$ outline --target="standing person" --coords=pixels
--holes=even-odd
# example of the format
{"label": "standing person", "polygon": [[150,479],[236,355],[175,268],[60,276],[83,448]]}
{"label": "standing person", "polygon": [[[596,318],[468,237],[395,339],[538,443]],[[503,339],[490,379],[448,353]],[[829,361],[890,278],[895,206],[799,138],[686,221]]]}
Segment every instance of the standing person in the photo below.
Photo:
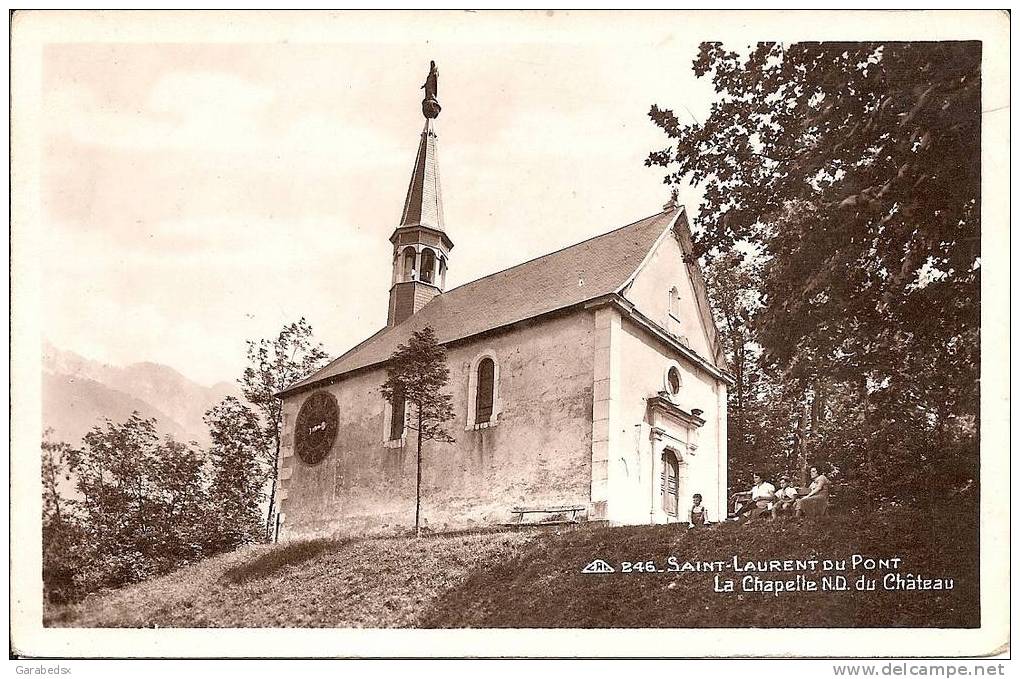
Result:
{"label": "standing person", "polygon": [[775,500],[771,508],[773,520],[777,518],[780,512],[785,512],[792,508],[798,498],[798,493],[796,488],[789,483],[789,476],[783,475],[779,481],[780,486],[775,495]]}
{"label": "standing person", "polygon": [[775,494],[775,488],[772,484],[767,482],[760,473],[754,473],[753,478],[754,484],[750,490],[751,500],[743,505],[734,513],[732,520],[738,520],[742,515],[755,509],[767,509],[774,498]]}
{"label": "standing person", "polygon": [[692,497],[692,504],[689,515],[689,528],[700,527],[704,527],[709,523],[706,509],[702,504],[703,496],[699,493],[695,493]]}
{"label": "standing person", "polygon": [[810,470],[812,481],[810,485],[808,494],[794,503],[795,516],[821,516],[825,514],[827,509],[827,499],[831,483],[827,477],[820,473],[817,466],[812,466]]}

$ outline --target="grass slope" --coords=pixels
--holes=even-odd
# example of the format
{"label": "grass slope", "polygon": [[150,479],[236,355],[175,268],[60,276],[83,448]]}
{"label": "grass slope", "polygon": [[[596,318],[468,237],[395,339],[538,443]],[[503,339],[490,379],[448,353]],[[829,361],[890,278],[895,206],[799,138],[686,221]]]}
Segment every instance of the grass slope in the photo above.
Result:
{"label": "grass slope", "polygon": [[[100,595],[76,606],[50,611],[45,624],[57,626],[124,627],[731,627],[973,627],[979,625],[976,526],[955,515],[929,520],[912,511],[897,510],[860,520],[849,516],[746,525],[726,524],[695,532],[675,526],[591,527],[555,532],[501,532],[456,536],[319,541],[247,549],[211,559],[168,576]],[[856,553],[879,557],[903,557],[902,573],[954,578],[955,588],[946,592],[884,591],[855,592],[720,593],[713,591],[714,573],[620,573],[620,562],[652,560],[665,569],[669,555],[685,560],[844,558]],[[597,556],[618,567],[618,573],[583,576],[580,568]],[[791,579],[792,572],[769,577]]]}
{"label": "grass slope", "polygon": [[404,627],[415,626],[418,614],[437,596],[462,584],[468,573],[500,559],[514,559],[531,536],[526,533],[499,533],[456,537],[368,539],[345,541],[317,540],[247,548],[213,558],[168,575],[92,597],[79,604],[51,611],[44,622],[52,626],[114,627]]}

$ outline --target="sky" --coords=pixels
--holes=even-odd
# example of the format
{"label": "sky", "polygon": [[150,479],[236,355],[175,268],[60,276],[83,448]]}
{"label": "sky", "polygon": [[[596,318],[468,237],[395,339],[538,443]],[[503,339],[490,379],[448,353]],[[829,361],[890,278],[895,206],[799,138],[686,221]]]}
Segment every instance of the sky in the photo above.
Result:
{"label": "sky", "polygon": [[[691,68],[698,42],[684,30],[684,15],[614,25],[609,14],[579,22],[563,15],[492,16],[429,23],[430,16],[367,14],[322,17],[327,29],[300,41],[237,30],[230,41],[209,40],[60,42],[44,45],[41,58],[40,164],[41,326],[43,337],[63,349],[119,366],[143,360],[164,363],[202,384],[236,380],[245,364],[245,340],[274,336],[284,324],[305,316],[331,355],[344,351],[385,325],[391,262],[389,236],[398,223],[423,122],[420,89],[432,58],[439,67],[439,157],[447,231],[454,243],[446,287],[455,286],[654,214],[670,196],[661,169],[643,166],[648,152],[669,144],[646,114],[653,103],[675,110],[682,119],[705,119],[714,96],[708,78],[696,79]],[[680,198],[696,213],[697,194],[685,189]]]}

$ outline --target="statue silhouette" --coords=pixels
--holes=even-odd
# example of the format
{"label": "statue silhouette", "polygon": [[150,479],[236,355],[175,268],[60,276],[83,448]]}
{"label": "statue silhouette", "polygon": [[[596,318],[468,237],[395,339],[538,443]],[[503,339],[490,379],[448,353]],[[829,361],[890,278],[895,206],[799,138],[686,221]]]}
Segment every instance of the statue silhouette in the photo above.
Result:
{"label": "statue silhouette", "polygon": [[438,88],[438,71],[434,61],[430,61],[430,71],[421,89],[425,89],[425,99],[437,100]]}
{"label": "statue silhouette", "polygon": [[433,119],[437,118],[441,109],[440,105],[437,98],[438,88],[438,70],[434,61],[430,61],[430,70],[425,82],[422,87],[425,91],[425,96],[422,102],[422,110],[423,114],[426,118]]}

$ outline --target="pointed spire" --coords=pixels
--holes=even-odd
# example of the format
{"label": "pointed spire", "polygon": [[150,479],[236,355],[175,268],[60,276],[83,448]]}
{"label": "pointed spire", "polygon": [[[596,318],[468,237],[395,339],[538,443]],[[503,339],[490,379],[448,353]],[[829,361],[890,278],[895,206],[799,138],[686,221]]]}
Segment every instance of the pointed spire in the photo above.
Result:
{"label": "pointed spire", "polygon": [[438,72],[433,61],[424,86],[425,94],[422,103],[422,112],[425,122],[400,222],[388,240],[393,244],[392,276],[387,319],[387,326],[396,325],[417,312],[443,291],[453,243],[445,231],[437,154],[437,136],[434,123],[441,110],[437,97],[438,83]]}
{"label": "pointed spire", "polygon": [[433,118],[426,119],[407,194],[399,227],[416,226],[424,226],[440,231],[444,231],[444,222],[437,151],[437,135],[435,131]]}

